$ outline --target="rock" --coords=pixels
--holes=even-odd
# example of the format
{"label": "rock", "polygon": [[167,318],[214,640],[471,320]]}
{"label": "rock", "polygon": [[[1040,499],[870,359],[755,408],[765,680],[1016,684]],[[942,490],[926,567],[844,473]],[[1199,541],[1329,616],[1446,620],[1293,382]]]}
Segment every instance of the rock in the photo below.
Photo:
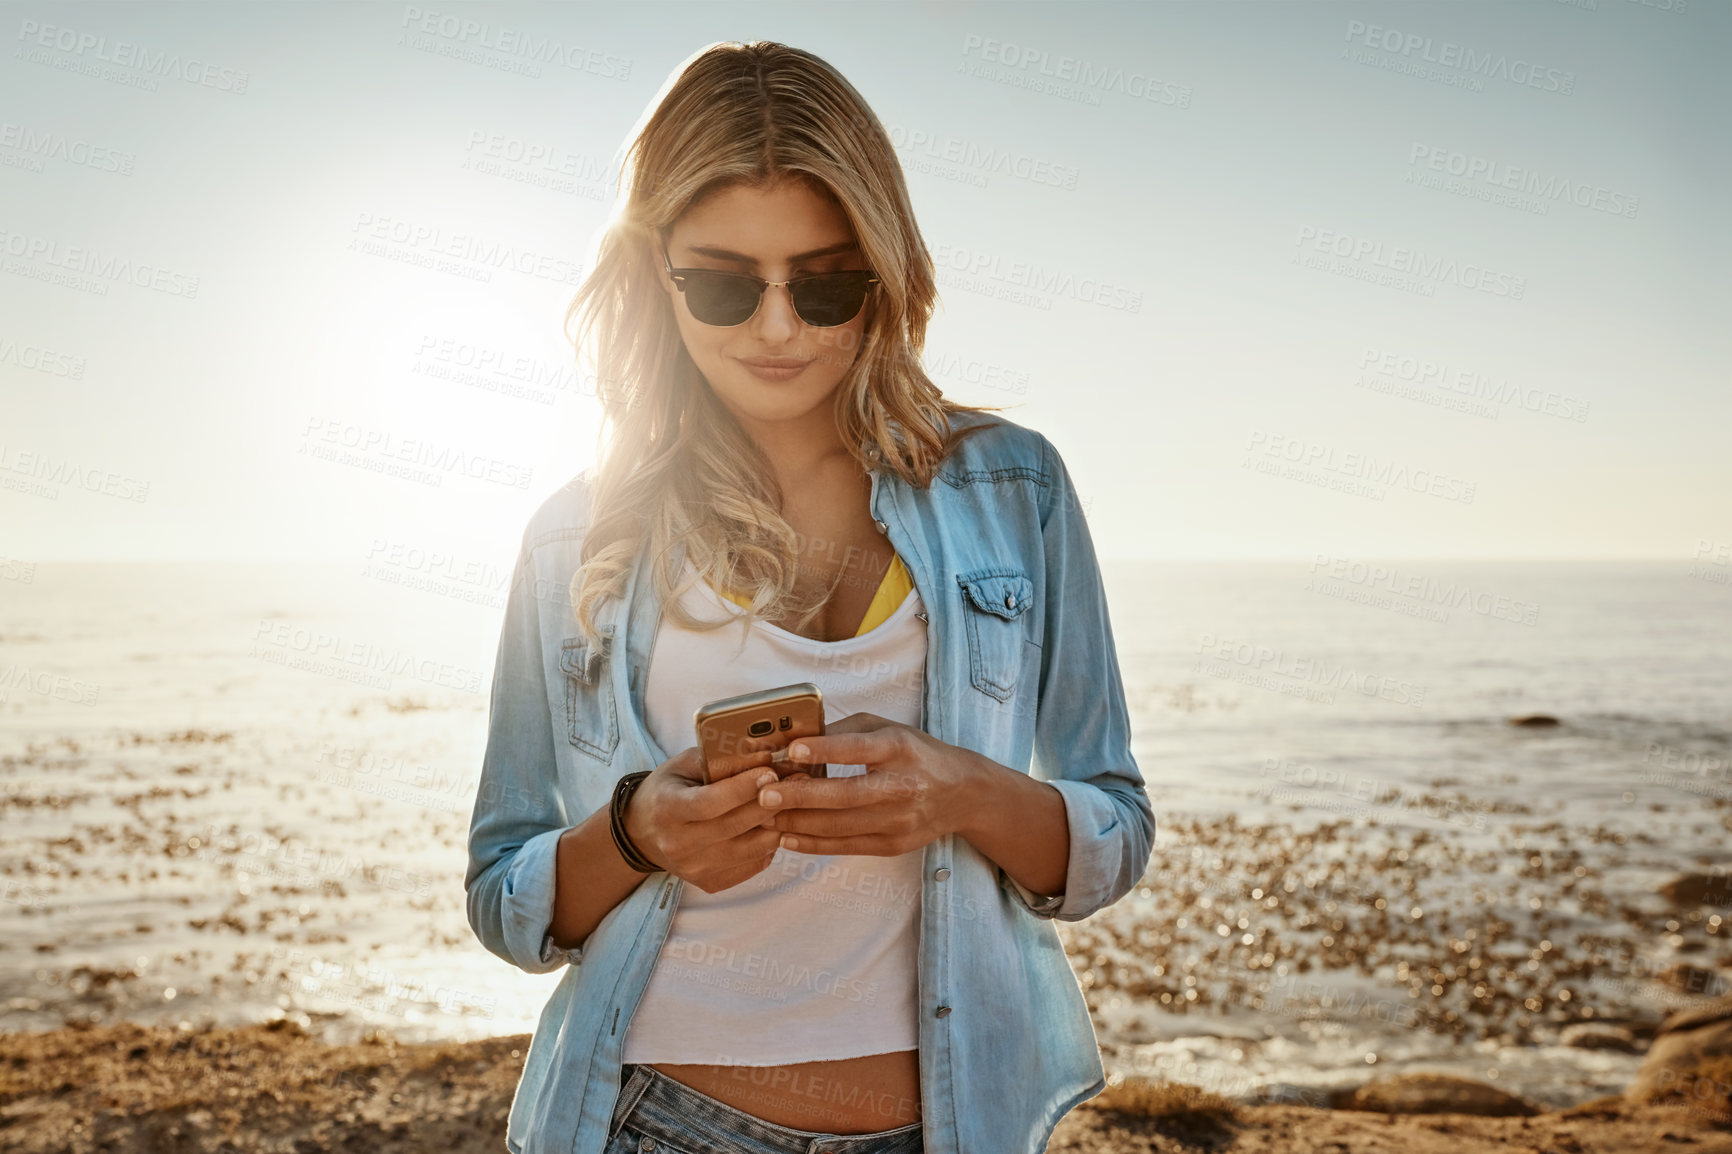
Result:
{"label": "rock", "polygon": [[1672,1033],[1693,1031],[1707,1025],[1725,1021],[1732,1021],[1732,994],[1696,1006],[1672,1012],[1662,1022],[1655,1032],[1656,1037]]}
{"label": "rock", "polygon": [[1556,717],[1546,714],[1532,714],[1515,717],[1508,719],[1508,723],[1515,726],[1536,728],[1543,727],[1553,727],[1561,724]]}
{"label": "rock", "polygon": [[1435,1114],[1446,1113],[1488,1116],[1530,1116],[1542,1112],[1542,1107],[1532,1101],[1477,1081],[1443,1074],[1411,1073],[1380,1079],[1351,1091],[1340,1091],[1331,1096],[1330,1105],[1336,1109],[1369,1111],[1396,1114]]}
{"label": "rock", "polygon": [[1630,1086],[1624,1091],[1628,1101],[1641,1103],[1682,1096],[1695,1107],[1732,1115],[1732,1104],[1727,1101],[1728,1072],[1732,1070],[1732,996],[1725,996],[1669,1016],[1663,1024]]}
{"label": "rock", "polygon": [[1103,1092],[1089,1103],[1092,1107],[1151,1120],[1159,1124],[1166,1132],[1178,1131],[1186,1146],[1220,1147],[1230,1141],[1240,1111],[1232,1101],[1198,1086],[1137,1077],[1123,1078],[1114,1075]]}
{"label": "rock", "polygon": [[1558,1118],[1602,1119],[1622,1117],[1629,1104],[1620,1095],[1612,1095],[1594,1099],[1557,1111]]}
{"label": "rock", "polygon": [[1705,905],[1720,906],[1732,905],[1732,876],[1724,875],[1714,876],[1697,873],[1685,873],[1660,886],[1657,892],[1675,904],[1683,906]]}
{"label": "rock", "polygon": [[1621,1027],[1592,1023],[1576,1023],[1564,1028],[1560,1036],[1560,1043],[1566,1046],[1587,1050],[1602,1050],[1629,1053],[1639,1053],[1643,1048],[1630,1031]]}

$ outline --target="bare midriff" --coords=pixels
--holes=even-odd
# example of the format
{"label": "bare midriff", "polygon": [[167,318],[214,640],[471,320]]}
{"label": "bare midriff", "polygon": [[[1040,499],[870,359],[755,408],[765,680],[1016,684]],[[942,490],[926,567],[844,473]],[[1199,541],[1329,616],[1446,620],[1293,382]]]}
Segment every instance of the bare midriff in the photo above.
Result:
{"label": "bare midriff", "polygon": [[837,1060],[804,1062],[767,1066],[650,1063],[652,1068],[697,1091],[765,1121],[790,1128],[824,1133],[861,1134],[904,1127],[920,1120],[919,1050],[912,1049]]}

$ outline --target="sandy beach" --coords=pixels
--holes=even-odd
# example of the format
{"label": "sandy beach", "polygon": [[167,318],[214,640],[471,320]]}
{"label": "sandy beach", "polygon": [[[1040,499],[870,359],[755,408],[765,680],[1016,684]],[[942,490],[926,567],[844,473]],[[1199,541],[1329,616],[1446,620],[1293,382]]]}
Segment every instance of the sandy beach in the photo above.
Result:
{"label": "sandy beach", "polygon": [[[502,1151],[507,1114],[529,1040],[527,1034],[471,1042],[403,1043],[381,1032],[348,1044],[326,1044],[286,1018],[270,1025],[186,1030],[125,1024],[0,1036],[0,1148],[25,1154],[162,1151],[404,1152],[438,1150],[461,1154]],[[1287,1105],[1237,1106],[1208,1093],[1167,1085],[1120,1083],[1066,1115],[1047,1150],[1092,1154],[1204,1151],[1354,1154],[1525,1151],[1595,1154],[1682,1150],[1698,1154],[1732,1153],[1732,1122],[1694,1105],[1630,1104],[1617,1097],[1528,1116],[1408,1115]]]}

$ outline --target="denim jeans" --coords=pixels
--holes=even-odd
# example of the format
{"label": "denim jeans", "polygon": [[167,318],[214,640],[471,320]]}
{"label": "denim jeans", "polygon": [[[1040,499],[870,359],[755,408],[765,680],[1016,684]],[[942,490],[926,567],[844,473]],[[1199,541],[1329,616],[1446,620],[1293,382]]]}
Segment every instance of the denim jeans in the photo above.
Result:
{"label": "denim jeans", "polygon": [[622,1068],[622,1084],[610,1125],[610,1139],[602,1154],[852,1154],[924,1154],[921,1121],[893,1129],[861,1134],[832,1134],[795,1129],[774,1124],[741,1111],[670,1078],[650,1066],[627,1063]]}

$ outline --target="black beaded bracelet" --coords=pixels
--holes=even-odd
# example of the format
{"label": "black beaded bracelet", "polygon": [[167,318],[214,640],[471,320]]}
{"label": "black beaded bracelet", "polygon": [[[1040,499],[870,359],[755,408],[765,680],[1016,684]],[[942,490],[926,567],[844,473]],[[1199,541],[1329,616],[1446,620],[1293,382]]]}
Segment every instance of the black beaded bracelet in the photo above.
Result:
{"label": "black beaded bracelet", "polygon": [[652,862],[635,846],[624,826],[624,815],[632,795],[651,771],[638,771],[624,775],[616,784],[610,810],[610,831],[614,842],[623,860],[633,869],[646,874],[660,872],[662,868]]}

